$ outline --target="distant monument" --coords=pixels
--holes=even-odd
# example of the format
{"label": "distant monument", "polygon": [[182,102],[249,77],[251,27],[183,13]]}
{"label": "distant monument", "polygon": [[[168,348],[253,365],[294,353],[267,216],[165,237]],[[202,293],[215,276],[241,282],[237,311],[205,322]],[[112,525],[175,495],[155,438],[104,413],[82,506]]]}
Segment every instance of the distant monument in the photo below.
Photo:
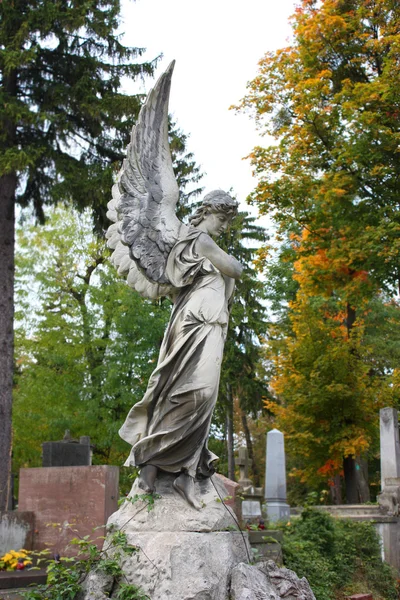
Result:
{"label": "distant monument", "polygon": [[274,522],[290,518],[290,508],[286,501],[286,468],[284,442],[284,437],[282,433],[275,428],[267,433],[266,452],[265,496],[267,511],[267,516],[270,522]]}
{"label": "distant monument", "polygon": [[66,430],[63,440],[53,442],[44,442],[42,445],[42,467],[49,467],[74,466],[90,466],[92,463],[92,449],[89,436],[81,436],[79,440],[72,438],[69,430]]}
{"label": "distant monument", "polygon": [[400,451],[398,411],[396,409],[387,407],[380,410],[380,455],[381,463],[381,492],[378,496],[378,501],[382,511],[391,516],[400,516]]}

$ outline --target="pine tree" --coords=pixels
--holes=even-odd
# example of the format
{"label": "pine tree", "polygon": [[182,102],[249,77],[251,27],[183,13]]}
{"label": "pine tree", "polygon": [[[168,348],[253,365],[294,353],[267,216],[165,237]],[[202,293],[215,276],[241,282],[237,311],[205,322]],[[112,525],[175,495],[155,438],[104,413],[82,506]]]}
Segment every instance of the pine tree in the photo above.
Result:
{"label": "pine tree", "polygon": [[0,265],[0,418],[2,425],[0,433],[0,509],[6,509],[9,493],[9,478],[11,451],[11,422],[13,355],[13,294],[15,205],[32,206],[39,220],[44,220],[44,206],[62,200],[70,201],[80,208],[92,206],[99,224],[103,222],[112,179],[113,165],[121,160],[132,120],[138,112],[141,100],[139,96],[126,96],[119,92],[122,77],[135,78],[153,73],[154,63],[139,61],[143,49],[123,47],[117,34],[120,5],[119,0],[59,0],[14,0],[0,3],[0,251],[2,258]]}

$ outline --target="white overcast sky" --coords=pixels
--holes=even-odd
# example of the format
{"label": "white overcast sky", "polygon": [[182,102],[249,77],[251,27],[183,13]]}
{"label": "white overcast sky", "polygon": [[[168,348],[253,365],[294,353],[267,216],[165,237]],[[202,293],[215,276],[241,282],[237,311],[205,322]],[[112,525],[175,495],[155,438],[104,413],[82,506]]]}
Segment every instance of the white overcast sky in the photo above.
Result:
{"label": "white overcast sky", "polygon": [[[242,160],[259,141],[254,122],[245,115],[238,115],[228,108],[243,97],[246,91],[246,83],[256,75],[258,62],[266,51],[278,49],[287,45],[291,34],[289,18],[293,13],[296,5],[296,0],[202,0],[198,2],[189,0],[122,0],[122,28],[124,44],[148,48],[144,58],[151,59],[162,53],[156,77],[164,71],[172,60],[176,60],[170,100],[170,110],[182,130],[189,135],[188,149],[193,152],[206,175],[202,181],[206,192],[216,188],[233,189],[245,209],[244,200],[256,185],[249,162]],[[139,89],[146,92],[154,85],[154,81],[148,80]]]}

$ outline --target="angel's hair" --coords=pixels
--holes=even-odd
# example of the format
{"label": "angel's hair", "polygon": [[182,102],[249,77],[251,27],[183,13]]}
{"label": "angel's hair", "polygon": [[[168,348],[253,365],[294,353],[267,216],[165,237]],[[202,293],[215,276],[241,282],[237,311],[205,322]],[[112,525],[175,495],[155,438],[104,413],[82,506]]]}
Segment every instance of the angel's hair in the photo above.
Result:
{"label": "angel's hair", "polygon": [[214,213],[224,213],[232,218],[238,213],[238,202],[235,200],[228,194],[222,190],[214,190],[205,196],[200,207],[196,211],[189,219],[190,224],[195,227],[200,224],[207,214]]}

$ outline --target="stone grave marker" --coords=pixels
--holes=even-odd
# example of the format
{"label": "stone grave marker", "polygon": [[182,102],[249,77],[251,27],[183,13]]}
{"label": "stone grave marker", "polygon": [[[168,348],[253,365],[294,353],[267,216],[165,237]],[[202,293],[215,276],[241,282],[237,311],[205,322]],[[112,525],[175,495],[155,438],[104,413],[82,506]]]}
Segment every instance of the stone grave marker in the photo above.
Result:
{"label": "stone grave marker", "polygon": [[383,492],[386,485],[385,480],[391,478],[400,478],[400,453],[399,428],[398,411],[393,408],[384,408],[380,410],[380,443],[381,465],[381,487]]}
{"label": "stone grave marker", "polygon": [[34,513],[35,529],[33,546],[35,550],[49,549],[51,553],[69,556],[76,554],[77,546],[68,546],[71,538],[88,535],[100,549],[103,543],[102,537],[105,533],[105,525],[111,514],[118,509],[118,490],[119,468],[115,466],[102,465],[100,466],[71,466],[39,468],[24,468],[20,470],[19,501],[19,510]]}
{"label": "stone grave marker", "polygon": [[63,440],[59,441],[44,442],[42,445],[42,467],[90,466],[92,463],[92,450],[89,436],[81,436],[79,440],[72,439],[69,430],[66,430],[65,435]]}
{"label": "stone grave marker", "polygon": [[290,517],[290,508],[286,501],[286,465],[285,460],[284,437],[282,433],[277,429],[273,429],[267,433],[266,456],[265,496],[268,520],[271,522],[275,522],[279,520],[288,520]]}

